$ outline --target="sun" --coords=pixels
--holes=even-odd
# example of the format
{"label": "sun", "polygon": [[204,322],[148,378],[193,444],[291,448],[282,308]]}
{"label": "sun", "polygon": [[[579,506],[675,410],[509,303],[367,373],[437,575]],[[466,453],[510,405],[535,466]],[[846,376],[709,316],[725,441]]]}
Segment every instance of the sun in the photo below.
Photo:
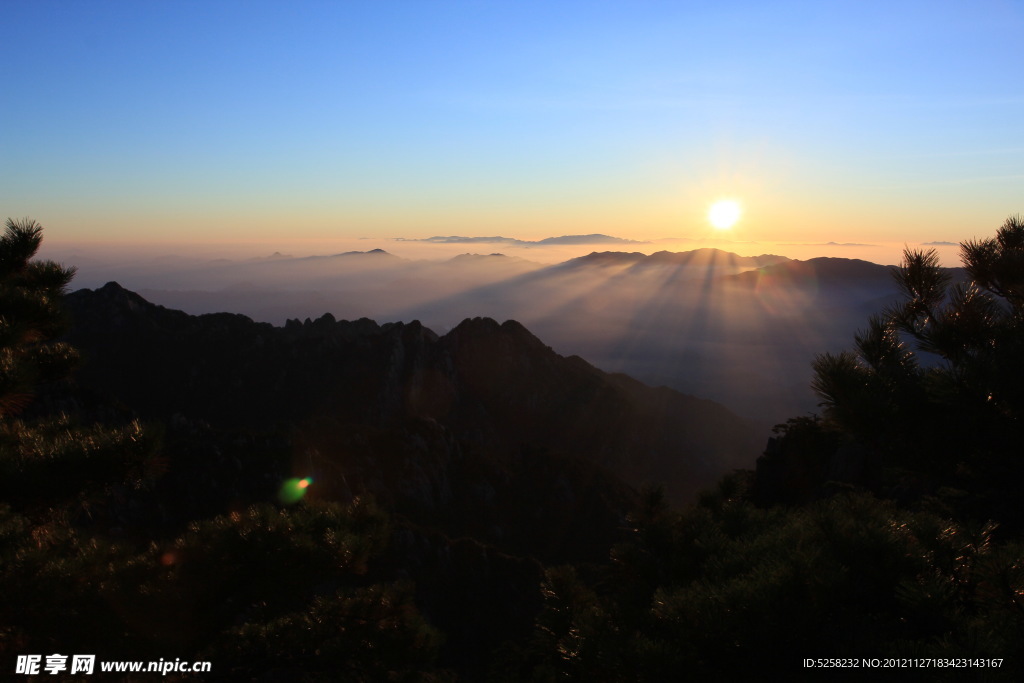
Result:
{"label": "sun", "polygon": [[738,221],[742,213],[742,209],[740,205],[736,200],[730,199],[721,199],[712,204],[708,211],[707,217],[710,223],[717,229],[729,229]]}

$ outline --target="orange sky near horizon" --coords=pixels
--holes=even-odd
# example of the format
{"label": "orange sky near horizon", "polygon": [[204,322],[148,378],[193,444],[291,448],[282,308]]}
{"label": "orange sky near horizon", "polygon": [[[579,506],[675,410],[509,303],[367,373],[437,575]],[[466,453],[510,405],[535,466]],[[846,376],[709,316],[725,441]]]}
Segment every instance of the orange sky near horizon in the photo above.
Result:
{"label": "orange sky near horizon", "polygon": [[690,3],[488,2],[469,10],[461,3],[323,3],[295,9],[263,0],[219,3],[216,11],[180,3],[54,3],[43,0],[5,5],[5,28],[31,49],[10,51],[0,69],[10,105],[0,112],[0,215],[38,219],[53,245],[115,243],[127,249],[215,250],[223,243],[240,252],[296,250],[308,243],[313,254],[348,240],[500,235],[524,240],[597,233],[643,242],[673,238],[722,241],[707,221],[708,206],[724,195],[741,201],[744,214],[726,238],[770,251],[807,255],[798,244],[951,242],[992,235],[1008,215],[1023,211],[1024,95],[1024,6],[999,0],[956,2],[761,3],[732,0],[701,7]]}

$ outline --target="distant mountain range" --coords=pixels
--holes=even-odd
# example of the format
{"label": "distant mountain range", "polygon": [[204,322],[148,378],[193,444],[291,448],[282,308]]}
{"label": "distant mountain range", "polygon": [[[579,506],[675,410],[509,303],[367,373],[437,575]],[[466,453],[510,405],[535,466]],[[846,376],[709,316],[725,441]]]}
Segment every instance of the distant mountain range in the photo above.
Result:
{"label": "distant mountain range", "polygon": [[638,252],[596,252],[570,260],[563,265],[570,266],[635,264],[645,266],[697,266],[721,269],[749,269],[789,261],[788,257],[772,255],[765,255],[746,257],[714,248],[702,248],[683,252],[658,251],[649,255]]}
{"label": "distant mountain range", "polygon": [[421,239],[412,239],[404,238],[399,241],[416,241],[443,244],[467,244],[496,243],[520,246],[539,245],[571,245],[594,244],[640,244],[644,242],[601,234],[590,234],[586,235],[567,235],[555,237],[551,237],[533,241],[499,236],[470,237],[460,236],[437,236]]}
{"label": "distant mountain range", "polygon": [[738,283],[776,287],[849,287],[888,288],[892,283],[892,268],[861,260],[829,257],[820,257],[801,261],[787,260],[758,265],[766,266],[737,275],[733,279]]}

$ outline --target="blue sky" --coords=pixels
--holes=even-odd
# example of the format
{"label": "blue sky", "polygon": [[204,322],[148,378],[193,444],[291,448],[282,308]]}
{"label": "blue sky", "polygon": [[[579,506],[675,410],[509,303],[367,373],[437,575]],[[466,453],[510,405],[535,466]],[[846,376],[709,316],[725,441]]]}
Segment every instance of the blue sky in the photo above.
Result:
{"label": "blue sky", "polygon": [[312,238],[504,234],[523,238],[601,232],[637,239],[701,235],[707,206],[719,195],[735,196],[745,207],[736,237],[765,241],[957,240],[990,233],[1009,214],[1024,210],[1024,2],[925,3],[448,2],[7,2],[3,9],[8,48],[0,68],[7,104],[0,116],[0,208],[8,215],[37,217],[54,239],[131,241],[271,240],[285,234]]}

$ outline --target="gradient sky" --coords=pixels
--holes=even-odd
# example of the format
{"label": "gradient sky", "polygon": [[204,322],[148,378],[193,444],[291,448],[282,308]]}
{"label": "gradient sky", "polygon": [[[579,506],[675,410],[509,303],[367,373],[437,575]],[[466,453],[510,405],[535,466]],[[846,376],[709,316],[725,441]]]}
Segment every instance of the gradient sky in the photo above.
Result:
{"label": "gradient sky", "polygon": [[746,208],[734,238],[764,242],[919,242],[991,235],[1008,215],[1024,211],[1024,10],[1023,2],[594,2],[61,2],[4,0],[2,14],[7,44],[0,68],[5,104],[0,113],[0,212],[38,219],[57,242],[182,243],[448,235],[504,235],[526,239],[602,232],[635,240],[706,235],[706,208],[718,196],[736,196]]}

